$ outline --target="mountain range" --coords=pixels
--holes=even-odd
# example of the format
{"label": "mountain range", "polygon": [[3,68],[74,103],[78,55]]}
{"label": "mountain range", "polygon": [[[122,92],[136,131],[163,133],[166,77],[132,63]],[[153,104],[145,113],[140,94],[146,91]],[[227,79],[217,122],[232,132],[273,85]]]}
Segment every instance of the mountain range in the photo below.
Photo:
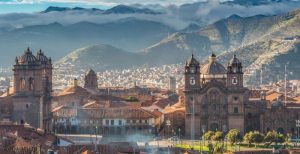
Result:
{"label": "mountain range", "polygon": [[50,6],[45,10],[40,13],[58,12],[76,11],[80,11],[85,12],[103,14],[151,14],[155,15],[157,14],[161,14],[161,12],[159,12],[146,8],[140,8],[124,5],[118,5],[106,10],[102,10],[97,8],[93,8],[87,9],[89,8],[76,7],[72,8],[66,7],[60,7]]}
{"label": "mountain range", "polygon": [[[106,10],[94,8],[82,8],[78,7],[70,8],[56,7],[52,6],[41,12],[29,14],[19,13],[0,15],[0,51],[8,51],[2,58],[0,64],[10,66],[15,55],[20,55],[21,50],[29,46],[36,50],[41,48],[55,60],[62,58],[57,64],[61,65],[65,63],[78,68],[98,64],[99,70],[121,68],[144,65],[156,66],[166,64],[183,63],[193,52],[201,62],[206,60],[208,55],[214,52],[224,64],[236,53],[244,61],[244,67],[257,69],[269,67],[273,64],[284,65],[280,62],[281,56],[297,53],[299,29],[299,10],[286,13],[286,10],[292,10],[300,6],[299,1],[285,0],[259,0],[251,1],[237,0],[221,3],[214,1],[192,3],[175,7],[135,5],[131,6],[119,5]],[[270,61],[264,58],[271,56]]]}
{"label": "mountain range", "polygon": [[0,34],[0,51],[8,51],[5,58],[1,59],[1,64],[11,64],[11,60],[13,56],[20,55],[22,49],[29,46],[36,50],[40,48],[46,50],[46,53],[51,53],[53,59],[58,59],[66,55],[71,51],[82,47],[101,43],[104,44],[108,44],[127,51],[136,52],[159,41],[175,31],[174,29],[170,27],[157,22],[136,19],[134,18],[128,18],[114,22],[99,24],[88,22],[81,22],[69,25],[63,25],[59,23],[53,23],[46,25],[38,25],[15,29],[4,33]]}
{"label": "mountain range", "polygon": [[[300,73],[297,73],[300,66],[297,59],[300,58],[298,47],[300,46],[299,40],[300,30],[296,27],[300,27],[300,12],[299,10],[288,13],[282,14],[275,16],[271,16],[259,15],[245,18],[237,15],[233,15],[225,19],[220,20],[212,24],[191,32],[178,32],[173,34],[159,42],[151,46],[144,49],[140,52],[128,57],[124,56],[127,62],[130,62],[127,58],[133,57],[130,63],[126,63],[126,66],[133,66],[146,64],[154,66],[158,65],[167,64],[182,63],[193,53],[197,56],[200,61],[204,62],[211,53],[213,52],[220,56],[218,58],[226,67],[226,64],[235,53],[243,62],[245,70],[258,69],[266,69],[269,74],[279,74],[268,79],[271,80],[275,80],[282,79],[282,70],[284,70],[284,66],[288,61],[289,65],[289,71],[295,72],[291,78],[300,77]],[[111,63],[107,63],[104,65],[111,66],[116,61],[119,61],[110,56],[108,49],[106,54],[102,54],[102,59],[111,58]],[[89,61],[81,60],[81,56],[74,60],[79,62],[81,66],[88,64]],[[70,62],[70,56],[65,57],[63,62]],[[85,49],[88,53],[90,47]],[[103,70],[100,66],[98,70]]]}

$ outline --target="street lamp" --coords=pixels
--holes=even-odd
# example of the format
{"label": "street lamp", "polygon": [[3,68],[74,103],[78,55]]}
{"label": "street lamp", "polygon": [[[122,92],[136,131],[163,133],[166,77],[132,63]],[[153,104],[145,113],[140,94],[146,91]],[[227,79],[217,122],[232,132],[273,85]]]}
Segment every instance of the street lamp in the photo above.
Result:
{"label": "street lamp", "polygon": [[171,124],[171,121],[168,119],[166,122],[167,127],[168,125],[168,129],[167,136],[171,136],[170,135],[169,129],[171,128],[169,128]]}
{"label": "street lamp", "polygon": [[178,128],[179,134],[178,132],[179,136],[179,140],[180,144],[182,144],[181,139],[181,128]]}
{"label": "street lamp", "polygon": [[300,124],[300,120],[298,120],[300,119],[296,120],[297,134],[297,140],[296,145],[297,145],[299,138],[299,130]]}
{"label": "street lamp", "polygon": [[95,144],[94,147],[95,145],[94,149],[96,153],[97,149],[97,129],[98,127],[96,125],[95,129],[95,133],[96,137],[95,140]]}

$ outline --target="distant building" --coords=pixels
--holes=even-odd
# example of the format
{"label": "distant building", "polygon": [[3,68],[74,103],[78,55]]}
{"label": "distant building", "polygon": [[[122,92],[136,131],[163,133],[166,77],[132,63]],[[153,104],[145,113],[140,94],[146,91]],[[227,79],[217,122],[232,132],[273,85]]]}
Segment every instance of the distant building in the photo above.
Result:
{"label": "distant building", "polygon": [[169,90],[174,91],[176,90],[176,78],[170,76],[169,78],[169,82],[168,86]]}
{"label": "distant building", "polygon": [[91,69],[90,69],[86,72],[84,80],[84,88],[95,91],[98,89],[98,85],[97,76],[95,72]]}

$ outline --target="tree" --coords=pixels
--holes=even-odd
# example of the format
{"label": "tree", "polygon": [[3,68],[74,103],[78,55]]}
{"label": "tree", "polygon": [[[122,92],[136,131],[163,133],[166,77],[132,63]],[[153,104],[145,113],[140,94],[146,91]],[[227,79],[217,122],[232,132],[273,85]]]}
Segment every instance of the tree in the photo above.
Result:
{"label": "tree", "polygon": [[213,137],[215,133],[213,131],[209,131],[204,134],[204,139],[208,141],[211,141],[212,137],[212,135]]}
{"label": "tree", "polygon": [[273,143],[278,144],[276,143],[281,143],[288,142],[288,137],[287,137],[283,134],[278,134],[277,132],[273,131],[269,131],[266,136],[265,135],[264,141],[268,143],[268,145],[269,145]]}
{"label": "tree", "polygon": [[246,133],[244,137],[244,141],[249,145],[247,146],[251,146],[252,143],[256,143],[257,144],[262,142],[264,138],[263,134],[262,134],[257,131],[253,131],[255,132],[249,131],[251,132]]}
{"label": "tree", "polygon": [[278,134],[277,132],[276,143],[283,143],[287,141],[288,140],[284,134]]}
{"label": "tree", "polygon": [[226,137],[229,142],[230,142],[231,146],[235,144],[236,142],[240,142],[242,139],[242,135],[241,137],[240,131],[239,131],[236,129],[232,129],[227,133]]}
{"label": "tree", "polygon": [[253,140],[254,138],[253,142],[256,143],[255,146],[256,148],[256,145],[262,142],[263,142],[264,138],[264,135],[257,131],[254,131],[252,135],[253,135]]}
{"label": "tree", "polygon": [[222,141],[223,139],[223,133],[219,131],[215,132],[215,134],[210,138],[214,141]]}
{"label": "tree", "polygon": [[219,142],[215,144],[213,150],[214,148],[213,153],[223,153],[225,150],[224,144],[222,144]]}
{"label": "tree", "polygon": [[270,143],[275,142],[277,134],[275,131],[269,131],[264,138],[264,141],[267,142],[269,143],[267,144],[272,144]]}
{"label": "tree", "polygon": [[209,154],[213,154],[214,152],[214,147],[212,143],[210,141],[208,144],[209,153],[208,151]]}

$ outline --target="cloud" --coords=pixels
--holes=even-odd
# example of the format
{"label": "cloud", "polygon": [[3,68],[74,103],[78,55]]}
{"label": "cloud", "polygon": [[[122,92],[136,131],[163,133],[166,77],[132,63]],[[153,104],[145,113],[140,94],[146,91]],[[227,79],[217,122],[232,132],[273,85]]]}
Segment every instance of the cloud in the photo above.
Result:
{"label": "cloud", "polygon": [[[87,21],[97,23],[104,23],[117,21],[121,19],[132,17],[145,20],[149,20],[159,22],[180,30],[192,23],[196,23],[201,25],[205,25],[227,17],[233,14],[236,14],[245,17],[261,14],[266,15],[272,15],[291,11],[300,7],[300,2],[296,2],[274,3],[267,5],[250,6],[234,5],[220,4],[218,0],[210,0],[208,3],[202,3],[198,2],[187,5],[172,5],[164,6],[151,4],[135,5],[139,7],[150,7],[153,9],[163,10],[164,14],[157,15],[135,14],[113,14],[107,15],[99,14],[95,14],[88,12],[79,12],[75,11],[61,12],[53,12],[44,14],[42,13],[13,13],[0,15],[0,27],[4,25],[7,27],[22,27],[31,25],[50,24],[48,23],[58,22],[66,25],[76,23],[82,21]],[[18,0],[22,3],[40,3],[46,0]],[[62,0],[64,1],[81,2],[81,0]],[[123,0],[124,3],[134,2],[132,0]],[[112,3],[116,3],[118,0],[108,0]],[[168,2],[171,0],[159,0],[162,2]],[[90,2],[95,2],[99,0],[87,0]],[[179,0],[178,2],[183,2],[189,0]],[[47,0],[47,2],[52,1],[57,1],[55,0]],[[109,1],[107,0],[103,0],[102,2]],[[141,2],[145,0],[138,0]]]}
{"label": "cloud", "polygon": [[45,3],[78,3],[96,5],[100,5],[111,6],[121,4],[131,5],[134,4],[142,4],[147,5],[151,4],[170,5],[179,5],[188,3],[192,3],[202,1],[204,0],[6,0],[4,1],[0,1],[0,4],[26,4]]}
{"label": "cloud", "polygon": [[273,15],[285,13],[290,12],[294,10],[299,9],[300,5],[300,2],[296,1],[292,1],[279,3],[271,3],[267,5],[255,5],[251,6],[233,5],[227,5],[221,4],[216,0],[212,0],[207,3],[206,7],[199,7],[197,11],[196,10],[196,15],[200,21],[205,22],[213,22],[227,17],[231,15],[236,14],[243,17],[246,17],[258,15]]}

